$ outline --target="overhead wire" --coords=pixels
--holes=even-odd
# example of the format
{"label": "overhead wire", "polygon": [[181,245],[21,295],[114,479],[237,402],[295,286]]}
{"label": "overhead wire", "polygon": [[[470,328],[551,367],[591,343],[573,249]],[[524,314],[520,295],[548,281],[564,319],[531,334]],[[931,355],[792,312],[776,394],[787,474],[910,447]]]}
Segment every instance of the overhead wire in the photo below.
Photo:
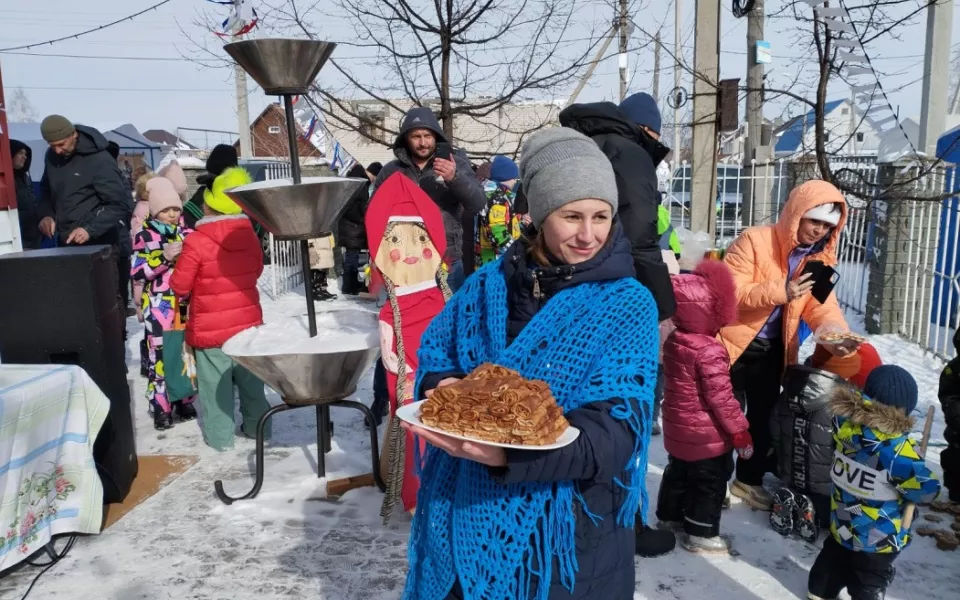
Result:
{"label": "overhead wire", "polygon": [[0,49],[0,52],[28,49],[52,44],[68,40],[75,39],[88,34],[97,32],[127,21],[129,21],[141,15],[156,9],[170,2],[172,0],[162,0],[162,1],[138,12],[94,28],[42,42],[5,48]]}

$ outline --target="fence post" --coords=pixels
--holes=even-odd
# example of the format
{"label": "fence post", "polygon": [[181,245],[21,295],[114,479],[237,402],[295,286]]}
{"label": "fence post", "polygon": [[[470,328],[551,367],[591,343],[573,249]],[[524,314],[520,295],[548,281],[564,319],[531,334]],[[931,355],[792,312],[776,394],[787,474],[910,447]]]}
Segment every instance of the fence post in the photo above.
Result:
{"label": "fence post", "polygon": [[906,168],[904,163],[878,164],[877,180],[881,190],[871,208],[873,225],[870,232],[872,244],[868,243],[868,262],[869,275],[865,327],[869,334],[899,334],[914,342],[923,343],[921,332],[929,329],[936,251],[939,238],[939,203],[935,201],[907,200],[902,197],[937,197],[942,191],[942,174],[937,171],[929,172],[919,179],[918,174],[929,170],[929,164]]}

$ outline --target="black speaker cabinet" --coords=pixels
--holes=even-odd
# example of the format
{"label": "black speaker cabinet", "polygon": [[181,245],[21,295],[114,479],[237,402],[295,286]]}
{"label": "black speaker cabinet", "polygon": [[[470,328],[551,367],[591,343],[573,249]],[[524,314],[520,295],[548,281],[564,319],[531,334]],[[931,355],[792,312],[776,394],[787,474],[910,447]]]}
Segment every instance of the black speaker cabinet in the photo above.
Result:
{"label": "black speaker cabinet", "polygon": [[115,249],[109,246],[90,246],[49,249],[0,256],[0,358],[7,364],[72,364],[82,367],[110,400],[110,413],[95,442],[94,455],[103,485],[105,503],[120,502],[125,498],[138,471],[135,442],[135,431],[130,394],[126,379],[125,346],[123,335],[123,315],[118,298],[118,270]]}

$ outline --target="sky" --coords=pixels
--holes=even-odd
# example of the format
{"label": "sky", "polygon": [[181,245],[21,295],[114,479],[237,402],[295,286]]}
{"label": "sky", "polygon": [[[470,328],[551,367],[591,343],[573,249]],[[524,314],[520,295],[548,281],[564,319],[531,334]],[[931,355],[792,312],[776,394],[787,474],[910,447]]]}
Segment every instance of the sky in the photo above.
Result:
{"label": "sky", "polygon": [[[124,23],[75,39],[15,52],[0,52],[0,67],[8,101],[14,88],[23,88],[39,116],[60,112],[72,120],[108,129],[129,122],[141,130],[160,128],[175,132],[178,127],[238,131],[232,68],[207,68],[187,58],[201,56],[192,41],[199,41],[214,49],[222,42],[208,30],[217,27],[228,9],[203,0],[172,0],[161,7]],[[0,48],[37,43],[91,29],[157,4],[158,0],[0,0]],[[926,20],[922,15],[914,24],[901,27],[899,40],[888,39],[870,50],[876,65],[884,70],[883,84],[902,117],[919,115]],[[660,83],[661,97],[673,86],[673,67],[667,51],[673,52],[674,0],[632,0],[631,15],[639,27],[630,40],[630,91],[650,91],[655,53],[645,34],[661,28],[664,47]],[[729,0],[720,0],[721,78],[746,77],[746,19],[736,19],[731,12]],[[772,43],[773,63],[767,67],[773,84],[791,80],[797,69],[795,47],[796,24],[768,22],[766,39]],[[613,44],[577,101],[616,100],[618,93],[618,61]],[[315,24],[319,38],[340,42],[350,38],[349,20],[335,14]],[[681,0],[681,43],[686,57],[692,58],[695,0]],[[582,0],[579,18],[584,22],[614,16],[608,0]],[[371,51],[341,44],[333,55],[345,65],[356,64]],[[266,98],[251,80],[249,97],[251,120],[274,98]],[[800,110],[780,103],[769,106],[766,116],[771,118]],[[960,11],[955,11],[952,44],[960,48]],[[830,89],[830,97],[849,96],[849,88],[835,83]],[[588,30],[573,27],[565,34],[571,39],[583,38]],[[782,5],[782,0],[767,0],[768,13]],[[335,77],[329,65],[320,73],[320,79]],[[672,110],[663,105],[664,122],[672,120]],[[568,88],[555,91],[563,99],[573,90]],[[682,86],[692,92],[689,75]],[[360,77],[373,77],[372,69]]]}

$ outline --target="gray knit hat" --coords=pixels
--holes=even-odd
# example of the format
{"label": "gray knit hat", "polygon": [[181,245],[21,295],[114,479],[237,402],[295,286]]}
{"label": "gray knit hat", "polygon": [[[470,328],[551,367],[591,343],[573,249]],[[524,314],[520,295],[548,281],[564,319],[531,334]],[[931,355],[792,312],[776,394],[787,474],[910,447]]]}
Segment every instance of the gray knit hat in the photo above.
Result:
{"label": "gray knit hat", "polygon": [[523,145],[520,163],[520,171],[523,189],[528,201],[530,217],[538,228],[550,213],[571,202],[584,199],[597,199],[609,202],[615,214],[619,205],[616,181],[612,165],[593,140],[572,129],[560,127],[542,130],[532,135]]}
{"label": "gray knit hat", "polygon": [[43,119],[40,128],[43,139],[49,143],[57,142],[66,139],[76,131],[74,125],[66,118],[60,115],[52,114]]}

